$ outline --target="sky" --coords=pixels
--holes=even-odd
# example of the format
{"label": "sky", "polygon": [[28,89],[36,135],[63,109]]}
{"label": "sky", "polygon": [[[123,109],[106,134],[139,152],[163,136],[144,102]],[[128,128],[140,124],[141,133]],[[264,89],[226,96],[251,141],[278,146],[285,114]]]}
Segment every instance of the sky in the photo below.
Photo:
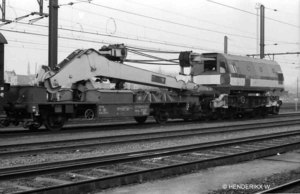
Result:
{"label": "sky", "polygon": [[[153,0],[149,1],[133,0],[93,0],[89,3],[78,0],[59,0],[59,16],[58,63],[66,57],[74,50],[91,48],[98,49],[104,45],[125,43],[125,45],[165,51],[191,51],[199,53],[214,52],[224,52],[224,36],[228,36],[228,53],[238,55],[257,54],[257,9],[255,9],[257,3],[264,4],[265,8],[265,53],[275,53],[300,52],[299,40],[300,36],[300,0],[294,0],[285,1],[279,0],[187,0],[183,1],[175,0]],[[40,16],[34,15],[10,24],[1,26],[0,31],[6,38],[8,42],[5,52],[5,70],[15,70],[17,74],[27,74],[27,68],[29,63],[31,73],[35,73],[35,65],[48,65],[48,28],[48,18],[44,18],[29,25],[31,19],[37,18]],[[285,85],[296,88],[296,79],[300,74],[300,59],[298,55],[279,55],[274,58],[281,65],[285,78]],[[12,20],[30,13],[39,11],[37,0],[6,0],[6,19]],[[179,66],[157,66],[142,64],[136,64],[137,67],[153,70],[160,68],[165,72],[179,72]],[[153,54],[158,57],[173,59],[178,58],[178,54],[164,54]],[[44,0],[44,13],[48,13],[49,0]],[[142,59],[136,55],[128,55],[128,59]],[[70,6],[71,1],[74,5]]]}

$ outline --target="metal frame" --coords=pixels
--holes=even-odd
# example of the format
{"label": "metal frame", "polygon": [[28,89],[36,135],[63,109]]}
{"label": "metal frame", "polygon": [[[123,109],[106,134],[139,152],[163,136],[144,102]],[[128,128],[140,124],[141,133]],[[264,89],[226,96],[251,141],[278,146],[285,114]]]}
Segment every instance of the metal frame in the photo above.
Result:
{"label": "metal frame", "polygon": [[4,22],[9,22],[7,23],[13,22],[11,20],[7,20],[5,19],[6,11],[6,0],[2,0],[2,7],[0,4],[0,8],[2,13],[2,17],[1,21]]}
{"label": "metal frame", "polygon": [[265,33],[265,9],[264,5],[261,5],[260,8],[261,15],[260,18],[260,59],[263,59],[265,55],[264,55],[265,37],[264,39]]}
{"label": "metal frame", "polygon": [[[272,55],[273,56],[273,60],[274,60],[274,56],[277,55],[286,55],[295,54],[299,55],[300,53],[300,52],[289,52],[285,53],[268,53],[264,54],[264,56],[268,56]],[[260,54],[248,54],[250,55],[245,55],[249,57],[260,56]]]}
{"label": "metal frame", "polygon": [[52,69],[57,65],[57,61],[58,43],[58,8],[59,8],[58,4],[58,0],[49,0],[49,33],[48,52],[48,66]]}
{"label": "metal frame", "polygon": [[39,4],[40,12],[40,16],[44,15],[43,14],[43,0],[37,0],[38,4]]}

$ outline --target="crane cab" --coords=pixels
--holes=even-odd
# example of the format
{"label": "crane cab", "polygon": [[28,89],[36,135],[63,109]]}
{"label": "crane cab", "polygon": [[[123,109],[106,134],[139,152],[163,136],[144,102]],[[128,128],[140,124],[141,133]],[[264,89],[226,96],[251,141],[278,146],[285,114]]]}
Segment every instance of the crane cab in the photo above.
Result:
{"label": "crane cab", "polygon": [[258,93],[268,91],[284,91],[284,80],[282,72],[280,67],[278,63],[274,61],[253,58],[247,57],[230,55],[226,54],[216,53],[206,53],[201,55],[202,59],[200,63],[196,63],[191,65],[191,75],[195,83],[211,87],[217,90],[222,93],[226,93],[229,94],[233,92],[242,92],[240,91],[251,93]]}

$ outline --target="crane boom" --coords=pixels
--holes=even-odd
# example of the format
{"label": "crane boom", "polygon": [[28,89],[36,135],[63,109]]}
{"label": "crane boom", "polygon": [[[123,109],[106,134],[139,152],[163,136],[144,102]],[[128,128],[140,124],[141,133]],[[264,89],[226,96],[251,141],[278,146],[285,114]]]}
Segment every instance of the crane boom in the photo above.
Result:
{"label": "crane boom", "polygon": [[[157,73],[143,69],[127,65],[117,62],[109,60],[106,58],[99,52],[93,49],[87,49],[85,50],[78,50],[74,52],[58,66],[60,68],[56,71],[52,71],[44,72],[43,75],[38,75],[39,79],[43,82],[47,89],[49,93],[54,93],[58,91],[62,86],[74,83],[80,81],[89,79],[93,77],[103,77],[111,79],[115,79],[127,82],[157,87],[182,90],[193,90],[198,88],[198,85],[189,81],[176,80],[177,78]],[[207,88],[208,91],[211,88]]]}

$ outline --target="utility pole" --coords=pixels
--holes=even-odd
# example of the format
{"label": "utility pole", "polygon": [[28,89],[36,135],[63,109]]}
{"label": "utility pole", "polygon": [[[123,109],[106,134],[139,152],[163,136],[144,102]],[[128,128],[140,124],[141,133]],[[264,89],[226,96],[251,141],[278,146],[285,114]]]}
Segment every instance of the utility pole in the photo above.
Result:
{"label": "utility pole", "polygon": [[227,54],[228,52],[228,39],[226,35],[224,38],[224,53]]}
{"label": "utility pole", "polygon": [[[297,98],[299,101],[298,95],[298,75],[297,77]],[[299,30],[299,51],[300,49],[300,28]],[[300,13],[300,0],[299,2],[299,15]],[[300,17],[298,17],[299,21],[299,26],[300,24]],[[298,74],[299,76],[300,72],[300,67],[299,70]],[[299,64],[300,66],[300,62],[299,60]]]}
{"label": "utility pole", "polygon": [[264,43],[265,27],[265,21],[264,23],[265,17],[265,9],[264,5],[261,4],[260,9],[260,59],[263,59],[264,57],[264,48],[265,44]]}
{"label": "utility pole", "polygon": [[257,54],[259,54],[259,11],[261,3],[260,5],[260,3],[256,3],[255,9],[257,10],[257,41],[256,46]]}
{"label": "utility pole", "polygon": [[7,41],[4,36],[3,36],[0,31],[0,111],[1,113],[4,109],[4,103],[5,105],[4,96],[4,91],[8,91],[10,85],[7,83],[5,83],[4,74],[5,55],[5,46],[3,45],[7,44]]}
{"label": "utility pole", "polygon": [[58,0],[49,0],[49,40],[48,47],[49,45],[48,52],[48,66],[52,69],[57,65],[57,61],[58,45],[58,8],[59,8],[58,4]]}
{"label": "utility pole", "polygon": [[297,78],[297,87],[296,91],[297,93],[296,93],[295,106],[295,110],[297,111],[298,98],[298,76]]}

